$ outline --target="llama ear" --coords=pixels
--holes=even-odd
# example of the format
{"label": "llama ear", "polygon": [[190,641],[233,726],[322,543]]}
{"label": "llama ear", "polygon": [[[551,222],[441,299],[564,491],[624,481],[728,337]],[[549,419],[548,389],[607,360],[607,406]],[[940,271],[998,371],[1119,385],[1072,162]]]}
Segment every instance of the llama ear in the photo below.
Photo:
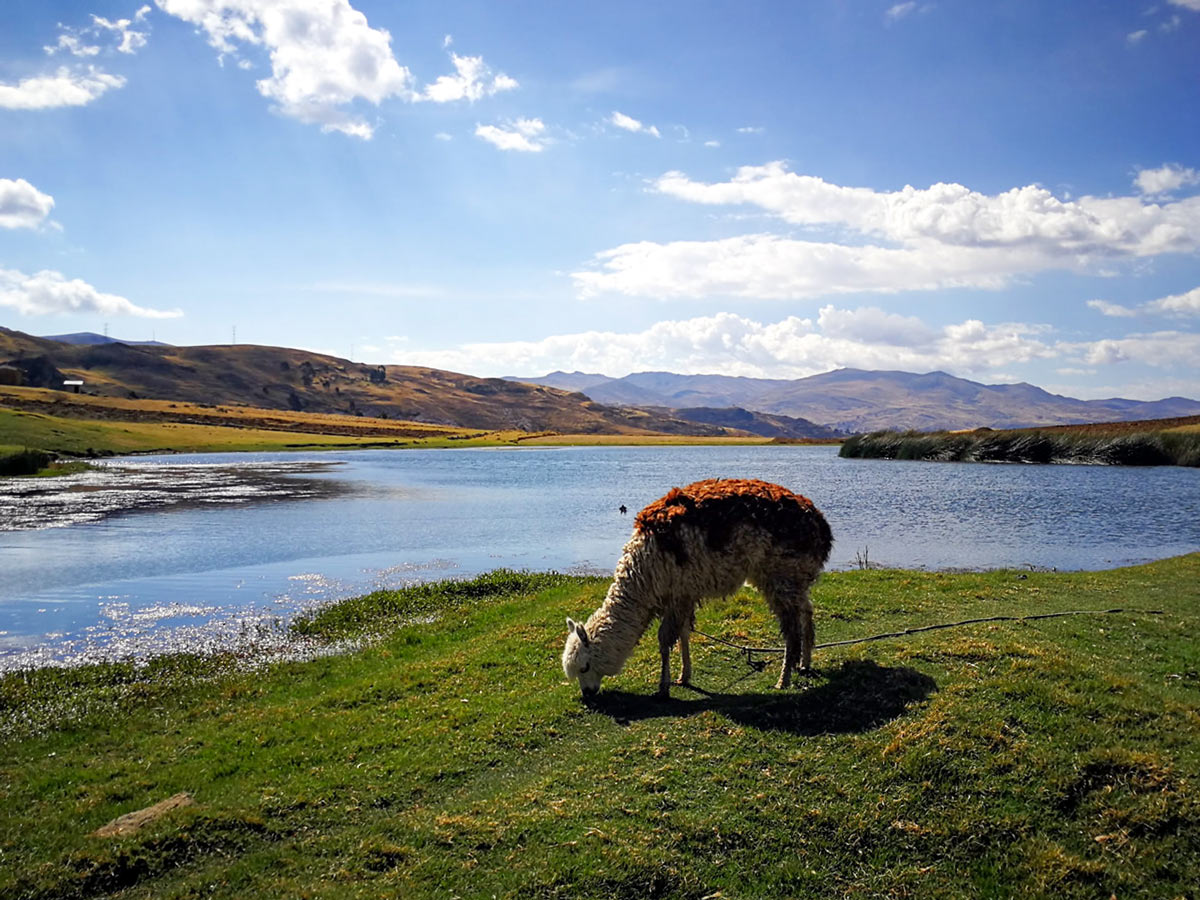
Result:
{"label": "llama ear", "polygon": [[590,641],[584,625],[576,623],[575,628],[576,633],[584,646],[590,646]]}
{"label": "llama ear", "polygon": [[572,618],[568,617],[566,619],[566,624],[568,632],[575,632],[576,624]]}

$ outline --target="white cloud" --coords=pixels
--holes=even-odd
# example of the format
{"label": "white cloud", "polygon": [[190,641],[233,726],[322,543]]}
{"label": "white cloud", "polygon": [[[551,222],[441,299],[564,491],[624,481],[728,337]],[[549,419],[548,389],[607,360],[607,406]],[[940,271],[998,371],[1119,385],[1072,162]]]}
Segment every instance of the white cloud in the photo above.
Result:
{"label": "white cloud", "polygon": [[710,148],[718,148],[721,146],[720,141],[716,140],[709,140],[704,142],[703,146]]}
{"label": "white cloud", "polygon": [[477,136],[502,150],[526,152],[540,152],[546,146],[547,140],[542,136],[546,128],[539,118],[519,119],[503,127],[491,125],[477,125],[475,132]]}
{"label": "white cloud", "polygon": [[928,326],[918,318],[889,313],[875,307],[863,307],[852,310],[846,310],[827,305],[821,309],[818,321],[824,334],[829,337],[840,338],[873,344],[919,348],[931,346],[938,339],[938,332]]}
{"label": "white cloud", "polygon": [[1200,315],[1200,286],[1187,292],[1158,299],[1145,304],[1145,308],[1151,312],[1182,316],[1191,315]]}
{"label": "white cloud", "polygon": [[889,293],[954,287],[1001,288],[1013,274],[1029,269],[1020,256],[1004,257],[984,249],[959,248],[948,251],[937,247],[929,251],[796,240],[763,233],[714,241],[642,242],[622,245],[595,255],[596,267],[571,274],[582,296],[589,297],[608,292],[663,298],[698,298],[712,295],[767,299],[798,299],[857,292]]}
{"label": "white cloud", "polygon": [[887,9],[885,13],[885,19],[890,22],[896,21],[912,13],[917,7],[915,0],[906,0],[906,2],[897,3]]}
{"label": "white cloud", "polygon": [[1174,5],[1195,11],[1200,12],[1200,0],[1168,0]]}
{"label": "white cloud", "polygon": [[1178,317],[1200,315],[1200,286],[1184,293],[1169,296],[1139,304],[1135,309],[1101,300],[1089,300],[1087,305],[1107,316],[1120,317],[1134,317],[1140,314],[1167,315]]}
{"label": "white cloud", "polygon": [[517,81],[502,73],[494,75],[481,57],[466,57],[451,53],[451,58],[457,73],[452,76],[441,76],[417,95],[416,99],[442,103],[466,99],[473,102],[485,96],[490,96],[502,91],[515,89],[519,86]]}
{"label": "white cloud", "polygon": [[113,21],[94,15],[92,17],[95,29],[113,32],[120,39],[116,48],[119,53],[132,54],[146,45],[148,37],[146,32],[133,30],[132,25],[142,22],[150,11],[150,6],[142,6],[137,10],[132,19],[121,19]]}
{"label": "white cloud", "polygon": [[1186,168],[1176,164],[1166,164],[1156,169],[1140,169],[1133,183],[1143,195],[1165,195],[1185,186],[1200,184],[1200,172],[1191,168]]}
{"label": "white cloud", "polygon": [[35,76],[23,79],[16,85],[0,83],[0,108],[28,110],[85,105],[95,100],[110,89],[122,87],[125,83],[124,77],[109,74],[93,66],[79,69],[60,67],[54,75]]}
{"label": "white cloud", "polygon": [[1111,365],[1120,363],[1133,362],[1156,368],[1166,368],[1178,371],[1186,369],[1195,370],[1200,359],[1200,334],[1176,331],[1160,331],[1150,333],[1132,334],[1122,338],[1083,342],[1063,343],[1058,345],[1059,350],[1088,365]]}
{"label": "white cloud", "polygon": [[1110,317],[1133,317],[1137,315],[1136,310],[1130,308],[1122,305],[1099,299],[1095,299],[1087,301],[1087,306],[1100,312],[1102,315]]}
{"label": "white cloud", "polygon": [[454,137],[450,134],[445,132],[438,132],[434,134],[434,138],[440,141],[447,142],[452,141]]}
{"label": "white cloud", "polygon": [[1054,350],[1040,338],[1044,327],[1019,324],[986,325],[973,319],[939,329],[873,308],[845,310],[826,305],[816,321],[792,316],[775,323],[762,323],[732,313],[657,323],[640,332],[590,332],[551,336],[539,341],[475,343],[444,351],[402,351],[396,358],[406,363],[484,374],[539,374],[556,369],[594,371],[617,375],[664,368],[681,373],[707,373],[786,378],[802,377],[840,367],[895,368],[918,372],[941,368],[970,375],[1054,355]]}
{"label": "white cloud", "polygon": [[657,128],[652,125],[647,126],[640,121],[618,111],[614,111],[607,121],[614,126],[633,133],[643,133],[651,135],[657,138],[661,136]]}
{"label": "white cloud", "polygon": [[56,45],[43,47],[46,53],[52,55],[64,50],[77,57],[95,57],[104,49],[100,44],[107,43],[116,51],[130,56],[147,44],[148,32],[136,30],[132,27],[143,22],[152,9],[147,5],[139,8],[131,18],[112,20],[92,14],[92,24],[78,29],[59,24],[60,35]]}
{"label": "white cloud", "polygon": [[1147,30],[1141,29],[1127,34],[1126,39],[1128,44],[1132,45],[1136,45],[1142,42],[1148,34]]}
{"label": "white cloud", "polygon": [[585,296],[606,292],[665,297],[737,296],[784,299],[863,291],[889,292],[959,286],[998,288],[1017,275],[1058,268],[1085,270],[1107,261],[1200,250],[1200,197],[1154,204],[1135,197],[1059,199],[1038,185],[1018,188],[996,195],[984,195],[957,184],[936,184],[924,190],[909,186],[894,192],[839,186],[817,177],[790,173],[781,162],[740,169],[728,183],[696,183],[680,172],[668,172],[654,183],[653,190],[688,202],[718,206],[748,205],[815,234],[809,241],[763,233],[703,242],[629,243],[596,254],[592,269],[572,275]]}
{"label": "white cloud", "polygon": [[765,132],[765,128],[758,126],[744,126],[736,129],[737,133],[744,134],[762,134]]}
{"label": "white cloud", "polygon": [[[257,82],[259,93],[276,103],[278,112],[303,122],[364,139],[371,139],[375,128],[352,108],[364,102],[377,106],[391,98],[412,102],[472,101],[518,87],[517,81],[504,74],[493,74],[481,57],[450,55],[456,74],[442,76],[418,91],[411,72],[393,57],[389,31],[370,27],[364,14],[351,6],[349,0],[154,0],[161,9],[201,28],[222,57],[236,54],[241,44],[267,49],[273,74]],[[447,49],[453,41],[448,34],[441,43]]]}
{"label": "white cloud", "polygon": [[361,116],[346,109],[360,100],[376,105],[389,98],[415,99],[411,73],[392,57],[389,32],[369,27],[366,17],[346,0],[154,0],[161,9],[203,29],[208,35],[209,43],[222,54],[236,55],[238,44],[264,47],[269,53],[272,75],[256,83],[261,95],[275,102],[280,113],[306,123],[319,125],[323,131],[336,131],[368,140],[375,129]]}
{"label": "white cloud", "polygon": [[162,311],[138,306],[121,296],[101,292],[91,285],[79,279],[68,279],[59,272],[47,270],[28,275],[16,270],[0,269],[0,308],[11,308],[23,315],[40,315],[62,313],[98,313],[106,315],[132,315],[153,318],[173,318],[183,315],[179,310]]}
{"label": "white cloud", "polygon": [[101,47],[95,44],[85,43],[78,34],[66,31],[59,36],[58,42],[54,45],[48,45],[43,48],[48,55],[53,55],[60,51],[64,50],[77,57],[96,57],[101,51]]}
{"label": "white cloud", "polygon": [[54,206],[54,198],[40,191],[26,180],[22,179],[13,180],[0,178],[0,228],[12,229],[23,228],[36,228],[46,220]]}

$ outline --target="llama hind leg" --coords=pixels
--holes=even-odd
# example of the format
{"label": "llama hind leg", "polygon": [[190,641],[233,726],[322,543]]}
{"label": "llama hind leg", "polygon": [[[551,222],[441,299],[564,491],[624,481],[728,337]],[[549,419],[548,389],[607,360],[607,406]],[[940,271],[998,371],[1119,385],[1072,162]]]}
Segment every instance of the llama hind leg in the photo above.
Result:
{"label": "llama hind leg", "polygon": [[807,674],[812,672],[812,652],[815,645],[815,632],[813,620],[813,607],[806,588],[801,594],[799,608],[801,632],[801,648],[800,671]]}
{"label": "llama hind leg", "polygon": [[785,642],[784,658],[776,687],[782,689],[790,685],[792,672],[797,669],[806,674],[811,672],[811,660],[814,641],[813,610],[806,588],[798,588],[793,581],[773,585],[764,591],[768,603],[778,620]]}

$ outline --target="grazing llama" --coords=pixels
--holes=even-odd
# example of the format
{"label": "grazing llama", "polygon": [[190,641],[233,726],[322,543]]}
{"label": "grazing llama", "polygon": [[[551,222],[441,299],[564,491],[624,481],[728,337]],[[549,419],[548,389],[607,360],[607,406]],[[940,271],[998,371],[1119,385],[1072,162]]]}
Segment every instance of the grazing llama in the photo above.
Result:
{"label": "grazing llama", "polygon": [[809,591],[828,558],[833,538],[824,516],[807,498],[764,481],[711,479],[674,489],[639,513],[603,604],[582,624],[567,618],[568,633],[561,663],[568,678],[578,680],[585,698],[598,692],[602,677],[618,673],[655,616],[662,619],[658,634],[661,661],[659,697],[669,697],[670,676],[669,653],[679,640],[682,659],[681,685],[691,684],[689,636],[694,624],[694,610],[702,599],[732,595],[747,579],[761,591],[778,620],[787,645],[777,688],[787,688],[793,668],[810,671],[814,634]]}

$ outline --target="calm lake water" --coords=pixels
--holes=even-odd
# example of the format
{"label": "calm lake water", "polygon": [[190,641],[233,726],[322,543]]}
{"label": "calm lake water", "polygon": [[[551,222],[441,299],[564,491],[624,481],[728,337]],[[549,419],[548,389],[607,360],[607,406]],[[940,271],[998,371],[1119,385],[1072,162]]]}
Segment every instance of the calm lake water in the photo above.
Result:
{"label": "calm lake water", "polygon": [[[864,551],[875,565],[936,568],[1033,567],[1094,570],[1200,550],[1200,472],[1194,469],[960,464],[839,459],[834,447],[762,446],[402,451],[142,457],[109,464],[134,471],[129,483],[155,484],[155,500],[142,509],[101,517],[71,513],[72,492],[103,496],[98,487],[78,484],[41,498],[32,518],[65,526],[0,532],[0,669],[153,653],[173,649],[227,647],[260,640],[301,609],[379,587],[473,574],[499,567],[610,573],[632,526],[632,513],[672,487],[707,477],[755,477],[780,483],[809,496],[825,513],[836,536],[831,568],[850,568]],[[240,492],[229,484],[229,468],[269,473]],[[9,509],[32,509],[33,497],[8,497]],[[292,479],[295,491],[279,489]]]}

